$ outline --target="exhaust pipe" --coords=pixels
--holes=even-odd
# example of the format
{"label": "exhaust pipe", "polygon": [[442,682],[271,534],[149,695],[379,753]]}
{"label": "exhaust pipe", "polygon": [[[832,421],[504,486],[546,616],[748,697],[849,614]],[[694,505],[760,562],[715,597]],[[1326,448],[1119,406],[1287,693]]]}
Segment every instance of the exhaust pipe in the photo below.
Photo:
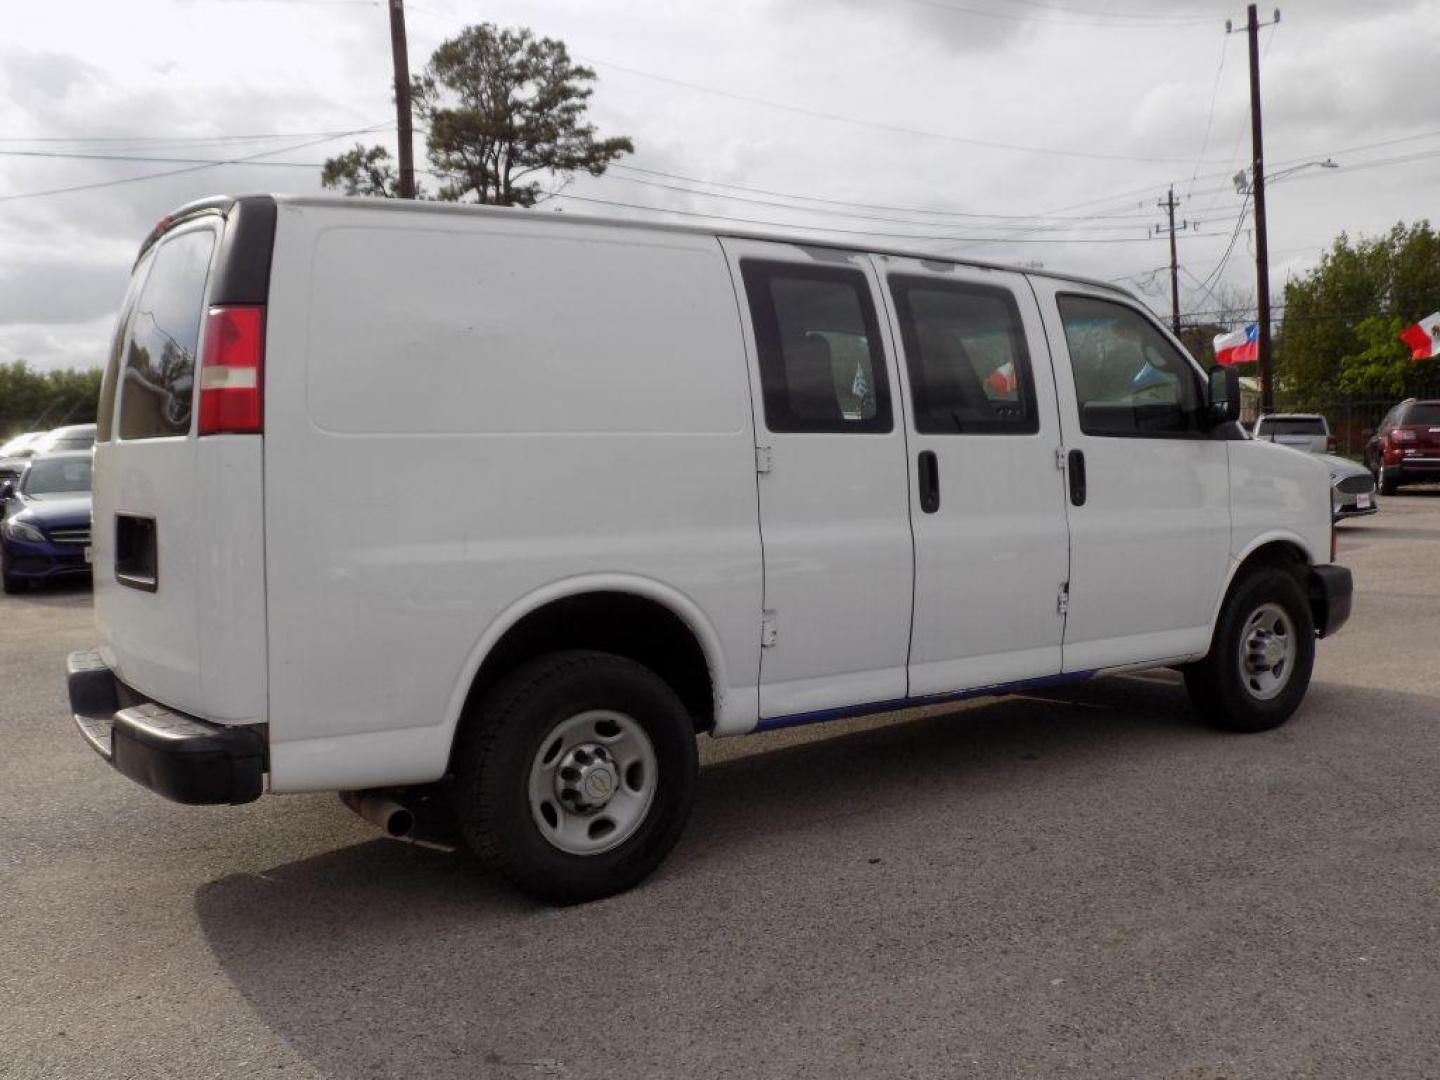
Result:
{"label": "exhaust pipe", "polygon": [[349,808],[363,818],[379,828],[392,838],[407,840],[412,838],[415,822],[415,816],[412,810],[398,802],[382,789],[360,791],[343,791],[339,793],[340,800]]}

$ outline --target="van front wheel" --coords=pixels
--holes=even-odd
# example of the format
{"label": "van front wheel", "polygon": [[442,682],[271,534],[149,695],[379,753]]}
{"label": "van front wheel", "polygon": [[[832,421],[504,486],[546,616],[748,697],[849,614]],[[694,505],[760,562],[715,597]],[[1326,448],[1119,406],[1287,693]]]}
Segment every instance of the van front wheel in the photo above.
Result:
{"label": "van front wheel", "polygon": [[1221,613],[1207,657],[1184,668],[1186,688],[1197,710],[1209,723],[1226,730],[1250,733],[1273,729],[1286,721],[1302,701],[1311,677],[1315,647],[1313,616],[1305,593],[1296,577],[1282,569],[1265,568],[1251,571],[1233,587]]}
{"label": "van front wheel", "polygon": [[653,672],[632,660],[600,652],[572,651],[549,654],[525,665],[500,682],[465,723],[456,750],[449,797],[462,834],[475,854],[520,890],[545,902],[576,903],[611,895],[636,885],[661,863],[679,838],[693,801],[699,762],[691,719],[673,690]]}

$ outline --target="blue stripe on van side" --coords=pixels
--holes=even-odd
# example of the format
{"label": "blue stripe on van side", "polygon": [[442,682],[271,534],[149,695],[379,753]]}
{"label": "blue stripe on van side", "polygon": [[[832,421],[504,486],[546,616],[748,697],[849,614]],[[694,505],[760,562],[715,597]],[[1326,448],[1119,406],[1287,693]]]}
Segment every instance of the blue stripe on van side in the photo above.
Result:
{"label": "blue stripe on van side", "polygon": [[996,696],[1087,681],[1097,673],[1093,669],[997,684],[961,691],[848,706],[760,719],[755,731],[766,731],[898,710],[959,701],[979,697]]}

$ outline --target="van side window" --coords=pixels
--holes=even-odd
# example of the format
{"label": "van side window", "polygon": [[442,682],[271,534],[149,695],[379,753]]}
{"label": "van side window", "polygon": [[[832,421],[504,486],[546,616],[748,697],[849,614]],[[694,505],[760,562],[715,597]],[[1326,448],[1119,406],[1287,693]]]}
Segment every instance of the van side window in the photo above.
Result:
{"label": "van side window", "polygon": [[741,268],[755,330],[767,428],[774,432],[887,432],[893,429],[887,375],[876,314],[865,274],[855,269],[742,260]]}
{"label": "van side window", "polygon": [[215,242],[213,229],[197,229],[163,241],[155,253],[149,273],[130,318],[121,366],[119,436],[124,440],[186,435],[190,432],[196,356],[208,270]]}
{"label": "van side window", "polygon": [[1037,433],[1039,426],[1028,352],[1018,306],[1009,290],[913,276],[892,276],[889,281],[900,325],[914,406],[916,431],[927,434],[1008,434]]}
{"label": "van side window", "polygon": [[1201,393],[1198,374],[1189,359],[1177,349],[1143,315],[1126,305],[1089,296],[1063,295],[1057,298],[1072,368],[1081,430],[1090,435],[1126,437],[1189,437],[1201,432]]}

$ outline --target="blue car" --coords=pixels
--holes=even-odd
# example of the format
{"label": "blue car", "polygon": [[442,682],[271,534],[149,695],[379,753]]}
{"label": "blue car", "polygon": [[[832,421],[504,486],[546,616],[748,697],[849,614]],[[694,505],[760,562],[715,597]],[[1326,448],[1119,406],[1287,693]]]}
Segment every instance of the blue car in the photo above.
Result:
{"label": "blue car", "polygon": [[90,574],[85,553],[90,541],[92,505],[91,486],[92,458],[90,452],[69,452],[41,456],[31,459],[17,482],[0,482],[0,577],[5,593],[20,593],[29,583]]}

